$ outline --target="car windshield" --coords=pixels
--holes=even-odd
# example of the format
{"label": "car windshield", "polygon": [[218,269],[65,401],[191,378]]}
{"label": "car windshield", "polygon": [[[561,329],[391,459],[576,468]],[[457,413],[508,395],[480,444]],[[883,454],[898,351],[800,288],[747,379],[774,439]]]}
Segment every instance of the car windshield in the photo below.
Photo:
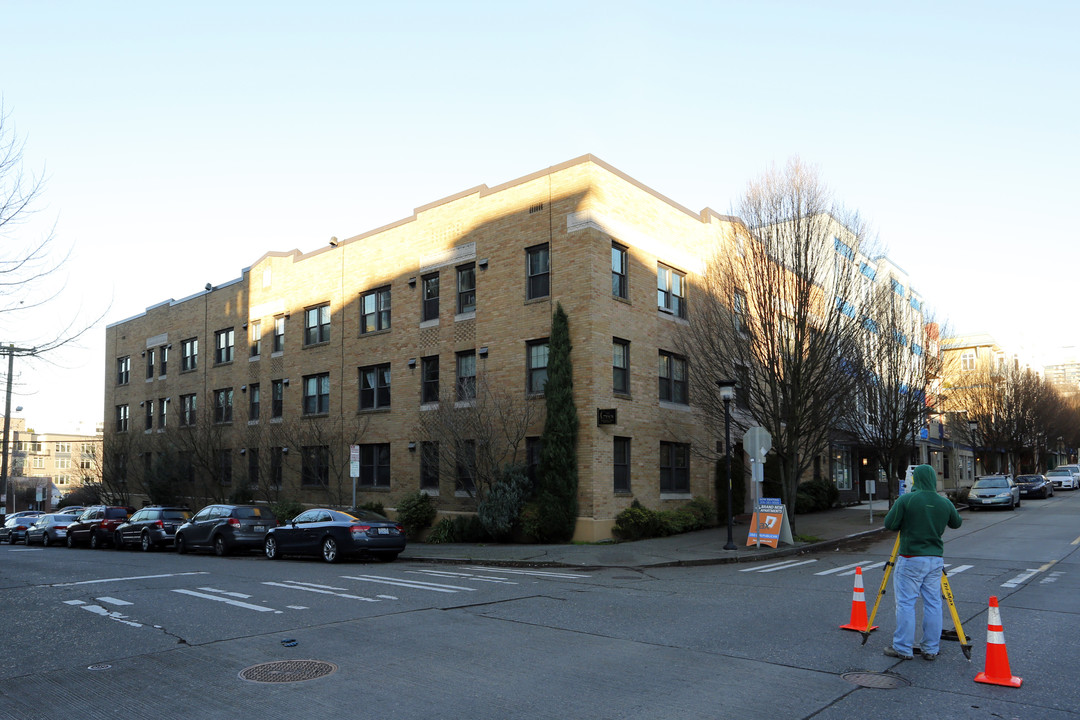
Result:
{"label": "car windshield", "polygon": [[1042,478],[1037,475],[1024,475],[1016,477],[1016,482],[1028,483],[1032,483],[1039,482]]}
{"label": "car windshield", "polygon": [[191,512],[184,510],[164,510],[162,513],[162,518],[169,520],[188,520],[191,516]]}
{"label": "car windshield", "polygon": [[1070,475],[1069,471],[1059,469],[1056,469],[1048,471],[1047,476],[1065,476]]}
{"label": "car windshield", "polygon": [[361,509],[356,509],[348,513],[342,513],[350,515],[356,519],[371,522],[392,522],[386,517],[373,511]]}
{"label": "car windshield", "polygon": [[235,516],[239,518],[267,518],[272,516],[268,508],[256,507],[237,507],[234,512]]}
{"label": "car windshield", "polygon": [[105,513],[105,519],[126,519],[129,514],[124,508],[106,508]]}
{"label": "car windshield", "polygon": [[973,487],[978,489],[995,488],[1004,488],[1008,487],[1008,481],[1004,478],[985,478],[977,481],[976,482]]}

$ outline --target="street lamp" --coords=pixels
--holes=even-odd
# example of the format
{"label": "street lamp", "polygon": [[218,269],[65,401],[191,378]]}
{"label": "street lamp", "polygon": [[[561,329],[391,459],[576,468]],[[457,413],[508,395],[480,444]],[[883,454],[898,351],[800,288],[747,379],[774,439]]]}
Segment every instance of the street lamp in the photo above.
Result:
{"label": "street lamp", "polygon": [[971,440],[973,458],[972,467],[972,481],[977,473],[977,460],[976,439],[976,435],[978,428],[978,421],[969,419],[968,424],[969,435]]}
{"label": "street lamp", "polygon": [[734,397],[736,381],[728,380],[717,380],[720,396],[724,403],[725,415],[725,443],[727,486],[727,541],[724,547],[725,551],[738,549],[733,540],[733,523],[731,461],[730,426],[730,403]]}

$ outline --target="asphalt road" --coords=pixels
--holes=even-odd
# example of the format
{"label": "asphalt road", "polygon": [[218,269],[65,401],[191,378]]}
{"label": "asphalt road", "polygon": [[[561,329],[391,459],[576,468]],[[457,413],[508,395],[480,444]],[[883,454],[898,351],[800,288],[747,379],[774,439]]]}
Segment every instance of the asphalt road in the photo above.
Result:
{"label": "asphalt road", "polygon": [[[869,641],[837,627],[849,621],[855,565],[863,567],[867,601],[872,606],[892,544],[891,537],[842,552],[814,553],[762,563],[635,570],[574,571],[409,563],[344,563],[127,551],[0,546],[0,718],[338,718],[343,716],[413,718],[744,718],[762,714],[780,718],[1080,718],[1080,654],[1076,641],[1080,620],[1080,491],[1025,503],[1017,511],[965,513],[963,528],[947,533],[946,560],[963,627],[972,640],[972,662],[965,661],[957,643],[945,643],[938,662],[900,661],[882,656],[893,626],[891,589],[884,597]],[[1019,690],[973,682],[985,661],[988,597],[998,596],[1011,671],[1025,680]],[[867,688],[852,680],[888,685]]]}

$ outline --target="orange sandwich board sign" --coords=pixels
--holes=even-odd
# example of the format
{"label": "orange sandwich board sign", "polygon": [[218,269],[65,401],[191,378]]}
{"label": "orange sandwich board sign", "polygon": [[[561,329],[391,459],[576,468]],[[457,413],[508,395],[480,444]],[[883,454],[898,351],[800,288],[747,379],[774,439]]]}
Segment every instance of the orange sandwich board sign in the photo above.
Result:
{"label": "orange sandwich board sign", "polygon": [[768,545],[775,548],[782,542],[790,545],[794,545],[785,507],[779,498],[760,498],[755,507],[755,511],[751,519],[747,545]]}

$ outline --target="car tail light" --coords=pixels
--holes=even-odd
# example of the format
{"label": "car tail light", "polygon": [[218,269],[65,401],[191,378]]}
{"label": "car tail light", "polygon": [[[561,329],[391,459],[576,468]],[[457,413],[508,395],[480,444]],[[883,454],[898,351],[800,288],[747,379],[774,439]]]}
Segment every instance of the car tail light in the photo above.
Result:
{"label": "car tail light", "polygon": [[164,523],[160,520],[153,522],[153,526],[159,529],[164,529]]}
{"label": "car tail light", "polygon": [[362,535],[367,534],[371,526],[367,525],[352,525],[350,528],[350,533],[355,536],[356,535]]}
{"label": "car tail light", "polygon": [[241,525],[240,521],[236,518],[228,518],[227,524],[233,527],[239,528]]}
{"label": "car tail light", "polygon": [[65,525],[57,525],[56,524],[55,529],[60,530],[65,530],[67,526]]}
{"label": "car tail light", "polygon": [[404,534],[404,529],[402,523],[398,523],[394,525],[399,534]]}

